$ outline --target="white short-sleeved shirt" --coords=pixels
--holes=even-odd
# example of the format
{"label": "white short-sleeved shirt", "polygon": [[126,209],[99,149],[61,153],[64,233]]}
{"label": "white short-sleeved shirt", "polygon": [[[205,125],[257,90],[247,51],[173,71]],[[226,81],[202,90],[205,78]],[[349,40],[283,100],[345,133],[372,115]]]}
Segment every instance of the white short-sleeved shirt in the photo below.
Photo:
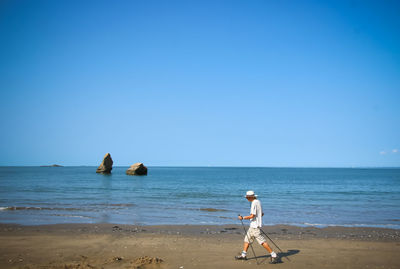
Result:
{"label": "white short-sleeved shirt", "polygon": [[256,215],[255,216],[250,222],[250,226],[251,228],[255,228],[262,227],[262,212],[263,214],[261,203],[259,200],[256,199],[252,201],[251,206],[250,214]]}

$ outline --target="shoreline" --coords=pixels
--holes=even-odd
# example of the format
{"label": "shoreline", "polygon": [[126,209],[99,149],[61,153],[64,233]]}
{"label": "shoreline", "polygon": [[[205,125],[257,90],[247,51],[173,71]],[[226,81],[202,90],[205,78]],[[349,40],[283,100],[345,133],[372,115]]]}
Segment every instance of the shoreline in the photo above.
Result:
{"label": "shoreline", "polygon": [[[118,232],[121,233],[141,233],[148,234],[152,233],[161,234],[172,234],[177,233],[183,235],[194,236],[212,234],[210,235],[225,234],[238,234],[243,235],[244,231],[242,226],[238,224],[208,225],[193,225],[189,224],[177,225],[138,225],[111,223],[73,223],[55,224],[33,225],[28,225],[0,223],[0,236],[4,235],[4,232],[11,231],[18,231],[27,233],[32,232],[45,232],[82,233],[102,233],[106,234]],[[396,229],[375,227],[356,227],[336,226],[322,227],[324,228],[309,226],[302,227],[291,225],[279,224],[277,225],[266,225],[261,228],[272,238],[279,239],[328,239],[326,238],[372,241],[400,241],[400,229]],[[249,226],[245,224],[246,231]]]}
{"label": "shoreline", "polygon": [[[241,251],[243,243],[243,227],[239,225],[157,225],[153,226],[110,224],[60,224],[28,226],[11,224],[0,224],[0,268],[21,268],[25,269],[48,268],[61,269],[126,268],[143,269],[157,268],[161,269],[178,268],[217,268],[221,269],[252,268],[258,263],[264,266],[275,266],[281,268],[297,268],[301,269],[326,268],[400,268],[400,231],[395,229],[375,228],[328,227],[324,228],[291,226],[285,225],[266,226],[262,228],[269,236],[284,251],[280,254],[282,263],[269,265],[269,254],[261,247],[254,243],[257,261],[249,248],[247,261],[235,261],[233,257]],[[271,248],[278,250],[275,246],[270,243]]]}

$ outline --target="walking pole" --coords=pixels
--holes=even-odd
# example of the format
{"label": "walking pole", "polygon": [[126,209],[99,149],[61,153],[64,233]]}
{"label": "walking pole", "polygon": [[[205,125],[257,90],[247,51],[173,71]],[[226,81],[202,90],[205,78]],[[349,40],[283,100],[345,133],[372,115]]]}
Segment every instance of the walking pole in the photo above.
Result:
{"label": "walking pole", "polygon": [[[283,252],[279,247],[276,243],[275,245],[275,242],[261,229],[260,229],[263,234],[276,246],[281,253],[283,253]],[[286,255],[285,258],[288,259],[289,262],[290,260]]]}
{"label": "walking pole", "polygon": [[[256,260],[257,265],[259,265],[258,262],[257,257],[254,250],[251,241],[250,243],[250,238],[248,236],[242,220],[243,219],[240,219],[245,235],[246,236],[248,240],[254,256]],[[240,216],[240,215],[241,214],[237,215]]]}

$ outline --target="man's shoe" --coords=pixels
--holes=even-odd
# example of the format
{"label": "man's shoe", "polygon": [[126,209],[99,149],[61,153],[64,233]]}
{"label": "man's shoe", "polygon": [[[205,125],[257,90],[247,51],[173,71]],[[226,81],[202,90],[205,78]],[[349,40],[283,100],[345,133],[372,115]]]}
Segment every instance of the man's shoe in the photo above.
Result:
{"label": "man's shoe", "polygon": [[279,263],[279,257],[278,256],[276,257],[271,257],[271,261],[268,263],[272,264],[276,264]]}
{"label": "man's shoe", "polygon": [[238,255],[239,256],[235,256],[235,260],[247,260],[247,257],[246,256]]}

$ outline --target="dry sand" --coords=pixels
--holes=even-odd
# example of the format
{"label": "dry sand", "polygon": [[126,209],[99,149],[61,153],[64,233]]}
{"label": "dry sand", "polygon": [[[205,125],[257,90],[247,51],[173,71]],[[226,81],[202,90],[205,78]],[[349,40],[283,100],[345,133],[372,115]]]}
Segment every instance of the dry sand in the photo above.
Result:
{"label": "dry sand", "polygon": [[233,257],[241,251],[243,239],[242,227],[233,225],[217,226],[142,226],[99,224],[74,224],[31,226],[0,224],[0,268],[61,268],[65,269],[80,268],[179,268],[183,269],[196,268],[308,268],[400,268],[400,231],[387,229],[331,227],[322,229],[316,228],[304,228],[280,225],[263,228],[284,252],[282,256],[282,263],[273,265],[268,264],[269,256],[263,248],[256,244],[253,245],[257,256],[257,262],[249,248],[249,261],[235,261]]}

